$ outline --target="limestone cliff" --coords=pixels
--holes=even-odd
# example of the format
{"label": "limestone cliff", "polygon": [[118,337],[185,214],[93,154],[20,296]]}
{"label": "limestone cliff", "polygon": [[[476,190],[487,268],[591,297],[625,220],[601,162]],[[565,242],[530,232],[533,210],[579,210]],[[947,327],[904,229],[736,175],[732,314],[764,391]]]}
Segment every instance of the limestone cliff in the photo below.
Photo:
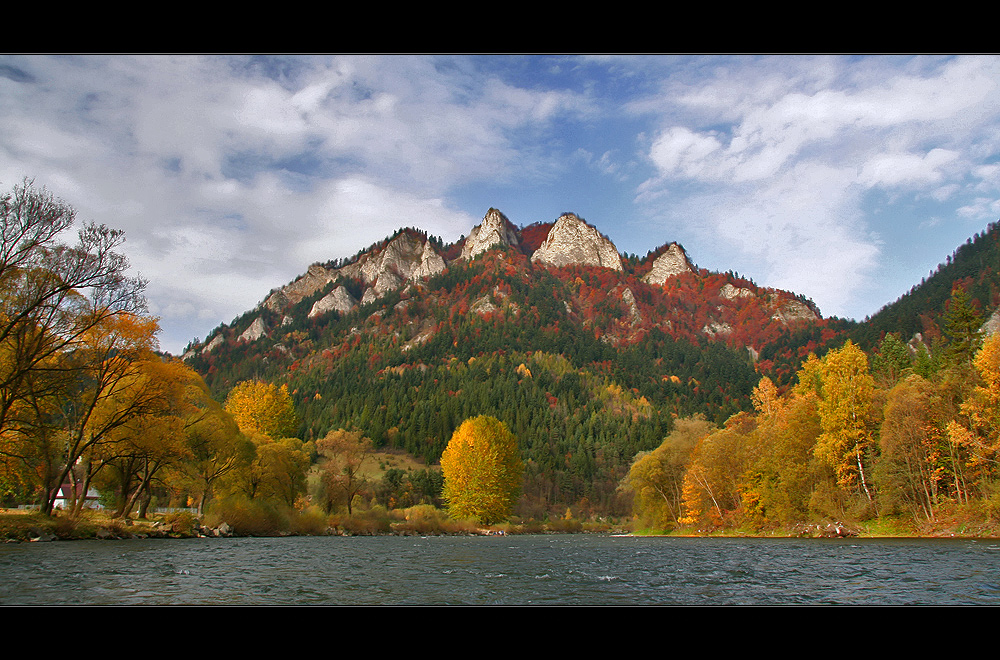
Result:
{"label": "limestone cliff", "polygon": [[781,302],[772,317],[786,324],[798,321],[816,321],[820,319],[819,313],[811,306],[797,299],[790,299]]}
{"label": "limestone cliff", "polygon": [[[235,328],[215,332],[185,354],[186,359],[212,351],[226,343],[262,342],[266,336],[275,342],[289,341],[290,331],[283,329],[305,319],[291,317],[299,312],[292,307],[304,299],[315,300],[307,316],[311,320],[334,311],[344,315],[399,289],[398,316],[408,319],[406,347],[411,348],[433,336],[440,319],[427,312],[440,303],[426,297],[426,287],[409,287],[411,283],[445,271],[447,260],[470,260],[496,246],[512,246],[510,264],[500,272],[511,278],[511,264],[523,265],[526,257],[539,266],[596,266],[618,272],[584,273],[589,279],[586,298],[574,298],[573,288],[567,289],[570,299],[560,301],[570,323],[592,324],[598,318],[604,327],[587,327],[588,332],[604,333],[601,339],[613,343],[638,341],[651,326],[679,336],[703,334],[731,343],[738,327],[741,337],[752,335],[742,326],[750,319],[775,319],[785,324],[821,320],[817,309],[809,301],[785,292],[762,289],[733,278],[724,283],[714,276],[717,289],[709,290],[703,286],[685,286],[687,273],[702,278],[679,243],[669,243],[658,249],[654,261],[629,270],[612,241],[573,213],[565,213],[553,223],[539,223],[518,229],[497,209],[491,208],[463,242],[445,246],[415,228],[402,229],[347,261],[339,260],[310,266],[305,274],[275,290]],[[544,269],[518,268],[516,277],[485,291],[473,286],[465,302],[441,293],[452,307],[482,316],[516,317],[533,304],[522,287],[543,282]],[[365,316],[370,319],[394,312],[390,308],[370,310]],[[672,278],[684,275],[679,287],[662,287]],[[366,322],[362,318],[350,332],[361,332]],[[456,269],[458,280],[467,276],[464,267]],[[645,268],[649,268],[639,283],[634,277]],[[467,265],[470,272],[476,270],[475,263]],[[677,295],[690,298],[678,302]],[[569,274],[554,273],[557,279]]]}
{"label": "limestone cliff", "polygon": [[239,339],[242,341],[254,341],[258,339],[266,333],[266,327],[261,317],[257,317],[245,331],[240,335]]}
{"label": "limestone cliff", "polygon": [[430,276],[445,269],[445,261],[433,248],[427,238],[410,231],[401,231],[384,248],[365,254],[356,262],[341,269],[341,274],[350,277],[360,277],[365,283],[370,285],[363,295],[362,302],[366,303],[378,298],[412,280]]}
{"label": "limestone cliff", "polygon": [[313,318],[331,311],[335,311],[344,314],[352,310],[358,303],[343,286],[339,286],[315,303],[308,314],[308,318]]}
{"label": "limestone cliff", "polygon": [[743,287],[737,287],[729,283],[727,283],[720,289],[719,296],[727,300],[736,300],[742,298],[752,298],[757,295],[753,290]]}
{"label": "limestone cliff", "polygon": [[571,265],[585,265],[606,267],[621,271],[623,267],[620,255],[612,242],[574,214],[565,214],[559,218],[540,247],[531,257],[532,261],[559,267]]}
{"label": "limestone cliff", "polygon": [[461,258],[468,260],[496,245],[509,245],[518,246],[517,230],[503,214],[495,208],[490,208],[481,224],[473,228],[466,240],[461,253]]}
{"label": "limestone cliff", "polygon": [[662,285],[669,279],[685,272],[693,272],[693,268],[683,248],[675,242],[669,245],[668,249],[654,260],[652,269],[641,279],[648,284]]}
{"label": "limestone cliff", "polygon": [[264,300],[263,305],[274,311],[279,311],[289,305],[294,304],[318,291],[331,282],[335,281],[339,276],[337,269],[328,267],[318,264],[314,264],[308,268],[307,272],[289,284],[271,292]]}

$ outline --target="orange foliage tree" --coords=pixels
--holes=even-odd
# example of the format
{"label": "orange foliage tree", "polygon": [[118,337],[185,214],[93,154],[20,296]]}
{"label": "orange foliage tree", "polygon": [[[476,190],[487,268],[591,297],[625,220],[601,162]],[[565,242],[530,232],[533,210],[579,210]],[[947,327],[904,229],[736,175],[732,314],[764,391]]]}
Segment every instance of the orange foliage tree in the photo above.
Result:
{"label": "orange foliage tree", "polygon": [[317,451],[326,458],[322,474],[322,480],[327,492],[328,504],[332,503],[332,494],[341,491],[345,496],[349,515],[353,514],[353,499],[364,487],[365,481],[362,470],[365,464],[374,452],[373,444],[370,438],[364,437],[361,432],[340,429],[330,432],[322,439],[317,442]]}

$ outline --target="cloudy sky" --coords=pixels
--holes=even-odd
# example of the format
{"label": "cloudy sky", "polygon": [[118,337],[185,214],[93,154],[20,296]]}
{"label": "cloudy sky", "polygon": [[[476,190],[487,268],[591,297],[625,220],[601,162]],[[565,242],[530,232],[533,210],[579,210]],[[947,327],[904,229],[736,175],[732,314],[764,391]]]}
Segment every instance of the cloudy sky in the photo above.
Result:
{"label": "cloudy sky", "polygon": [[125,251],[137,272],[149,280],[150,310],[161,319],[161,347],[173,353],[258,304],[272,288],[286,284],[315,262],[349,256],[405,226],[419,227],[450,242],[467,233],[494,206],[519,226],[552,219],[572,210],[610,237],[621,252],[642,256],[666,242],[679,241],[698,266],[720,271],[734,270],[758,283],[807,295],[828,315],[862,319],[909,290],[966,240],[1000,217],[1000,56],[944,56],[78,56],[0,55],[0,186],[5,192],[27,177],[76,208],[80,218],[126,230]]}

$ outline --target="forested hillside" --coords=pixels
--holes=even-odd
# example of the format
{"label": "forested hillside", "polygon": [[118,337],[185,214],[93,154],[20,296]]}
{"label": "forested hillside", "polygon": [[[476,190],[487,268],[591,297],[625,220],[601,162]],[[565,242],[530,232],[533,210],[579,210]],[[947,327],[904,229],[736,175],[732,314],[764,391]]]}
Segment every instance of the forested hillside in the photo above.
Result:
{"label": "forested hillside", "polygon": [[349,258],[313,265],[297,280],[273,290],[259,306],[190,346],[182,360],[155,352],[156,320],[145,312],[144,281],[126,278],[127,261],[116,252],[122,234],[101,226],[87,226],[71,251],[57,237],[72,221],[72,210],[26,184],[0,199],[5,219],[0,360],[0,494],[5,502],[36,501],[47,516],[62,502],[80,516],[92,491],[117,516],[141,515],[156,502],[192,507],[250,527],[287,530],[293,520],[323,534],[342,510],[365,530],[357,511],[438,511],[444,484],[438,463],[455,431],[473,417],[517,440],[518,498],[513,514],[527,520],[627,518],[646,529],[771,531],[833,521],[902,526],[906,533],[992,533],[1000,523],[1000,336],[984,321],[998,300],[1000,255],[994,224],[959,248],[930,278],[863,324],[824,318],[803,296],[758,286],[748,278],[696,268],[678,244],[662,246],[643,257],[618,254],[608,238],[573,214],[518,230],[494,208],[467,239],[451,246],[410,227]]}
{"label": "forested hillside", "polygon": [[[226,338],[210,350],[191,351],[188,360],[220,400],[239,382],[255,378],[288,385],[301,421],[299,437],[313,441],[338,428],[357,428],[381,447],[403,450],[434,465],[453,432],[468,417],[485,413],[506,422],[520,440],[526,467],[522,510],[542,514],[549,508],[582,503],[601,513],[626,514],[631,502],[618,487],[636,453],[658,446],[677,418],[698,414],[720,424],[736,412],[751,409],[750,395],[761,370],[786,383],[808,353],[842,337],[845,322],[822,319],[808,311],[808,302],[788,293],[762,289],[743,277],[691,269],[657,285],[642,281],[661,250],[623,260],[623,270],[584,265],[553,267],[532,262],[529,257],[550,225],[536,225],[522,230],[520,246],[496,246],[469,260],[455,259],[437,274],[344,312],[309,315],[316,303],[341,285],[355,300],[362,300],[366,283],[359,278],[337,280],[279,311],[262,306],[213,333]],[[252,342],[239,339],[254,322],[272,330]],[[789,320],[774,311],[783,307],[805,310],[809,317]],[[460,253],[455,246],[440,246],[449,255]]]}
{"label": "forested hillside", "polygon": [[[505,422],[518,439],[526,470],[518,514],[543,518],[571,506],[584,515],[626,515],[636,507],[651,526],[788,524],[818,516],[854,519],[912,506],[928,519],[948,497],[966,501],[986,486],[970,465],[985,458],[958,440],[960,427],[979,434],[961,406],[984,376],[973,368],[984,314],[998,302],[1000,255],[993,226],[963,245],[931,277],[865,323],[821,318],[807,298],[764,288],[734,273],[712,273],[690,264],[679,245],[663,246],[642,257],[622,255],[621,264],[541,263],[536,256],[553,241],[552,222],[515,230],[496,213],[488,250],[481,242],[485,227],[469,236],[481,244],[443,245],[410,228],[341,263],[337,274],[313,272],[312,292],[287,302],[284,307],[263,305],[217,331],[187,357],[220,400],[234,385],[254,378],[287,385],[300,419],[298,437],[313,441],[336,429],[358,429],[380,447],[404,451],[434,466],[456,428],[467,418],[485,414]],[[935,408],[934,431],[905,441],[940,445],[917,457],[884,440],[901,432],[881,428],[902,413],[882,407],[913,394],[953,402],[953,408]],[[835,430],[830,404],[837,370],[825,356],[843,354],[870,389],[857,391],[859,428]],[[652,491],[662,494],[644,501],[641,472],[654,460],[659,475],[674,475]],[[415,255],[390,267],[397,286],[372,296],[389,253]],[[428,263],[428,244],[449,259],[428,277],[405,280]],[[900,471],[899,462],[913,459],[938,476],[924,481]],[[318,314],[322,301],[335,299],[353,304]],[[897,489],[934,491],[928,498],[904,495]],[[594,242],[609,242],[594,231]]]}
{"label": "forested hillside", "polygon": [[1000,235],[994,222],[983,231],[970,238],[960,246],[934,271],[897,300],[886,306],[851,332],[851,337],[867,350],[873,350],[883,336],[889,333],[896,333],[906,341],[919,333],[928,345],[941,338],[945,330],[943,319],[947,311],[947,303],[956,287],[962,288],[968,295],[971,303],[985,319],[1000,305]]}

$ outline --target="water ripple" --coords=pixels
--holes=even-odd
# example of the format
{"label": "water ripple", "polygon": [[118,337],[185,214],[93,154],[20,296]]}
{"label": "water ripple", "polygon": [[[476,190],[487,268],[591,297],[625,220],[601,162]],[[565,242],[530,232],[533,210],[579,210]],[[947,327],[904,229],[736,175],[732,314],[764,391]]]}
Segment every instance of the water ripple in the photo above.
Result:
{"label": "water ripple", "polygon": [[1000,571],[995,562],[996,543],[945,540],[853,541],[778,539],[680,539],[567,535],[511,537],[340,537],[260,539],[216,539],[61,542],[44,544],[10,544],[0,547],[0,604],[161,604],[494,605],[723,605],[826,604],[871,605],[932,604],[1000,604]]}

